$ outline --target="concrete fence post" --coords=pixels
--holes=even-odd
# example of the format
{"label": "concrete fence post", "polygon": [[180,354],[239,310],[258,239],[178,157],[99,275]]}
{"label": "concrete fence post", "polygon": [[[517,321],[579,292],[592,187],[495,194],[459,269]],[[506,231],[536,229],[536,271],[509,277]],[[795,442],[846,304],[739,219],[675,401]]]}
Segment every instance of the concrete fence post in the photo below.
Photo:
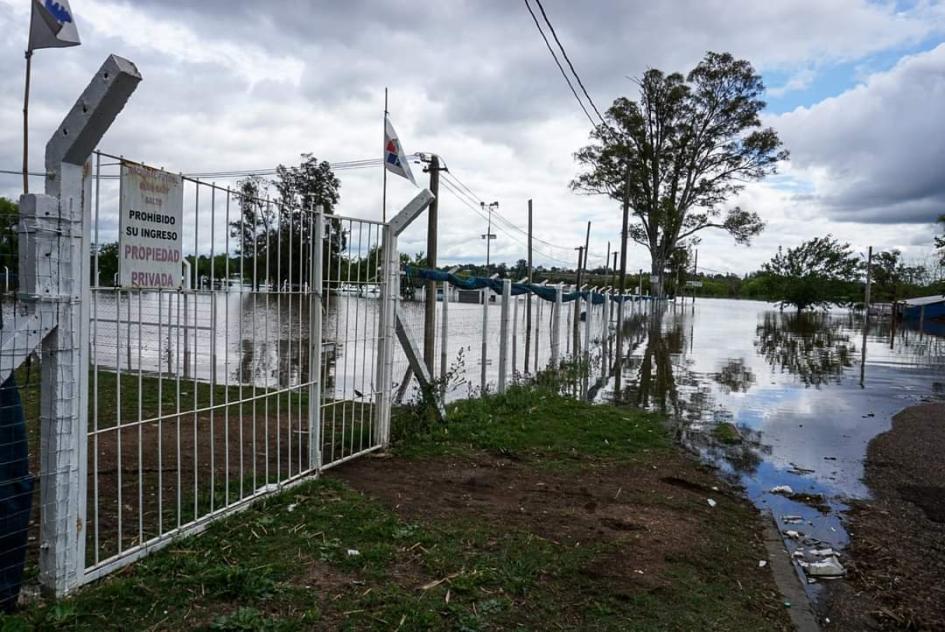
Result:
{"label": "concrete fence post", "polygon": [[391,389],[393,370],[393,347],[396,334],[395,322],[400,278],[397,251],[397,237],[388,224],[382,228],[382,274],[383,281],[381,291],[378,340],[380,344],[376,374],[376,396],[375,403],[378,412],[380,443],[385,447],[389,445],[390,433]]}
{"label": "concrete fence post", "polygon": [[448,281],[442,281],[442,288],[441,327],[440,361],[440,392],[441,400],[445,401],[448,375],[448,328],[449,294],[449,285]]}
{"label": "concrete fence post", "polygon": [[503,279],[502,284],[501,306],[500,317],[500,334],[499,357],[497,390],[500,394],[505,391],[508,366],[510,322],[511,279]]}
{"label": "concrete fence post", "polygon": [[60,597],[83,583],[85,566],[87,481],[88,361],[91,309],[91,154],[142,78],[132,62],[113,55],[106,60],[46,145],[46,194],[28,194],[21,197],[19,264],[21,272],[21,299],[43,325],[40,401],[40,543],[39,578],[44,591]]}

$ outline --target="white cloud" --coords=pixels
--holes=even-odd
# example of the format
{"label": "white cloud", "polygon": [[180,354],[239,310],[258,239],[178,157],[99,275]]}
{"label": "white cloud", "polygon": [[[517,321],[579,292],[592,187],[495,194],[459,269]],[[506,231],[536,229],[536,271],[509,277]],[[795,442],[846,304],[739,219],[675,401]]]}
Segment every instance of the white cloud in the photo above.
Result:
{"label": "white cloud", "polygon": [[[602,261],[608,239],[615,250],[621,221],[617,206],[607,199],[574,195],[566,186],[577,170],[571,154],[586,142],[588,123],[564,85],[521,2],[450,3],[431,13],[405,1],[314,3],[292,0],[274,5],[229,0],[75,3],[83,46],[36,55],[32,114],[33,164],[40,164],[45,139],[107,53],[117,52],[136,62],[145,78],[103,143],[110,150],[176,170],[195,171],[267,167],[296,161],[304,150],[333,161],[379,155],[383,87],[389,85],[394,118],[408,150],[441,153],[454,174],[488,201],[499,200],[501,215],[524,227],[527,199],[535,200],[536,261],[554,265],[572,261],[588,220],[592,220],[592,263]],[[685,71],[708,50],[729,50],[752,61],[762,71],[776,69],[790,77],[778,90],[799,92],[825,64],[859,59],[894,47],[910,46],[942,32],[945,19],[941,3],[921,2],[906,12],[889,3],[860,0],[756,2],[597,2],[590,4],[548,0],[544,4],[584,81],[600,107],[635,89],[625,77],[638,75],[648,66]],[[869,239],[916,248],[925,226],[889,226],[878,232],[859,222],[838,222],[841,194],[857,188],[843,179],[862,170],[897,201],[897,170],[913,174],[934,169],[933,141],[942,125],[917,105],[934,95],[917,85],[898,101],[892,99],[896,87],[880,90],[881,79],[870,79],[863,97],[841,96],[861,104],[832,114],[830,101],[777,120],[795,157],[782,178],[748,188],[740,201],[769,220],[769,229],[751,248],[733,247],[730,237],[705,233],[699,261],[704,267],[744,272],[758,266],[780,242],[789,245],[827,231],[860,244]],[[20,93],[28,7],[20,0],[0,0],[0,30],[23,34],[22,41],[7,37],[0,47],[0,169],[18,166]],[[441,202],[441,258],[483,260],[484,221],[445,190]],[[361,217],[379,217],[381,173],[371,170],[342,172],[341,213]],[[496,259],[513,261],[524,256],[524,236],[508,228],[493,245]],[[417,225],[401,240],[407,252],[423,251],[423,228]],[[412,196],[409,185],[392,181],[389,202],[394,209]],[[630,249],[630,268],[648,267],[646,252],[636,245]],[[849,147],[873,160],[855,163],[828,149]],[[0,177],[0,194],[15,195],[18,179]],[[884,116],[866,116],[877,97],[891,108]],[[891,139],[906,132],[918,161]],[[862,131],[852,121],[882,128]],[[908,190],[900,199],[915,203]]]}

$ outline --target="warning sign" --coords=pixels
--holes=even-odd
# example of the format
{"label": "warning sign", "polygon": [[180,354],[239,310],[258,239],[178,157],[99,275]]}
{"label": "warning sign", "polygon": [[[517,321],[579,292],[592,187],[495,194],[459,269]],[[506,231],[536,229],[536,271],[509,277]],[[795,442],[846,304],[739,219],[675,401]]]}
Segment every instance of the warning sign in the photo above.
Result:
{"label": "warning sign", "polygon": [[181,176],[140,165],[124,162],[121,166],[119,261],[120,286],[134,288],[163,288],[176,289],[180,287],[182,278],[182,231],[183,186]]}

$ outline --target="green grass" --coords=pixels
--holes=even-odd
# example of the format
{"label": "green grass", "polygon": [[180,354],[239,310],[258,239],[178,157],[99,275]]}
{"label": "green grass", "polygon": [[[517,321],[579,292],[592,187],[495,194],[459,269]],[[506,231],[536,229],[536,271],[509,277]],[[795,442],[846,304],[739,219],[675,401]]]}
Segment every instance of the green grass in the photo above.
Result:
{"label": "green grass", "polygon": [[741,435],[734,424],[727,422],[721,422],[713,427],[712,432],[713,437],[720,442],[727,445],[732,445],[741,443],[742,439]]}
{"label": "green grass", "polygon": [[583,463],[590,459],[607,461],[629,459],[649,451],[670,449],[670,442],[659,415],[610,406],[594,405],[557,394],[553,389],[513,386],[506,393],[477,399],[463,400],[451,405],[447,411],[447,424],[427,423],[421,433],[410,432],[410,427],[417,424],[417,411],[399,410],[392,418],[392,434],[398,440],[395,446],[397,454],[410,458],[419,458],[449,454],[467,454],[471,450],[481,450],[494,455],[533,461],[541,466]]}
{"label": "green grass", "polygon": [[[750,542],[757,519],[745,503],[721,502],[712,512],[712,542],[666,560],[666,587],[627,592],[594,574],[621,545],[615,541],[555,543],[526,530],[475,518],[407,520],[380,503],[327,476],[258,502],[245,511],[211,526],[203,535],[181,541],[59,602],[40,602],[15,615],[0,618],[0,631],[41,629],[388,630],[430,630],[559,629],[616,630],[766,629],[769,620],[755,603],[768,596],[748,585],[742,593],[728,570],[733,563],[756,565],[757,551]],[[526,467],[568,468],[575,476],[602,463],[659,462],[673,449],[659,417],[639,412],[587,404],[555,395],[550,389],[515,387],[503,395],[451,405],[447,423],[416,425],[417,415],[401,410],[395,421],[399,439],[393,451],[411,460],[479,452],[523,460]],[[681,498],[646,499],[646,490],[639,490],[642,502],[687,507]]]}

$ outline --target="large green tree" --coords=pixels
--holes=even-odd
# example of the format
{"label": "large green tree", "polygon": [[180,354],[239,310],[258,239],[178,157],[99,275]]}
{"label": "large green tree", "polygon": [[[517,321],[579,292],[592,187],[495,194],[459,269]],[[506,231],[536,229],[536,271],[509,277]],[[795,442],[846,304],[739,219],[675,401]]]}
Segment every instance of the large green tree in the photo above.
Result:
{"label": "large green tree", "polygon": [[765,84],[748,61],[736,59],[731,54],[711,52],[686,76],[649,69],[639,81],[640,93],[638,102],[620,96],[605,113],[606,125],[597,126],[590,134],[592,142],[574,155],[584,170],[570,184],[575,191],[607,195],[621,203],[626,216],[631,213],[622,249],[625,253],[627,237],[645,246],[651,254],[651,270],[659,291],[667,261],[678,243],[707,228],[718,228],[731,234],[737,243],[748,243],[765,226],[757,213],[727,204],[749,181],[758,180],[774,172],[778,162],[788,157],[775,130],[761,126],[760,113],[766,104],[761,98]]}
{"label": "large green tree", "polygon": [[[265,281],[280,285],[290,283],[296,285],[308,282],[311,250],[311,240],[314,228],[313,211],[320,206],[326,215],[332,214],[340,198],[340,181],[333,173],[328,162],[318,160],[306,152],[298,166],[278,165],[273,183],[274,196],[269,195],[270,182],[258,177],[251,177],[239,182],[239,190],[235,197],[240,209],[240,219],[231,223],[231,237],[236,238],[235,248],[243,259],[244,277],[257,285]],[[346,234],[340,221],[333,220],[327,224],[325,262],[335,262],[322,267],[326,274],[331,270],[338,270],[338,260],[346,246]]]}
{"label": "large green tree", "polygon": [[861,259],[853,252],[849,244],[842,243],[828,235],[809,240],[799,246],[779,253],[762,267],[769,278],[768,288],[770,297],[784,305],[793,305],[799,312],[808,308],[826,307],[832,304],[848,304],[858,300],[861,286],[858,282],[863,266]]}

